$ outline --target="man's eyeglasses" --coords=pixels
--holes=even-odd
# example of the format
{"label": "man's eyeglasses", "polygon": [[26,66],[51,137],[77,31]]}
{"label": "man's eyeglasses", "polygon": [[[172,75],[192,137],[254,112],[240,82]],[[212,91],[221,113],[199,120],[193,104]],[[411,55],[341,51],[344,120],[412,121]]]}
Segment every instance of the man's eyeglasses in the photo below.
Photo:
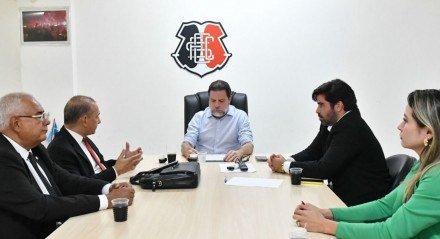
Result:
{"label": "man's eyeglasses", "polygon": [[50,113],[48,112],[43,112],[42,114],[36,115],[32,115],[30,116],[20,115],[16,117],[32,118],[40,120],[40,121],[49,120],[50,116]]}

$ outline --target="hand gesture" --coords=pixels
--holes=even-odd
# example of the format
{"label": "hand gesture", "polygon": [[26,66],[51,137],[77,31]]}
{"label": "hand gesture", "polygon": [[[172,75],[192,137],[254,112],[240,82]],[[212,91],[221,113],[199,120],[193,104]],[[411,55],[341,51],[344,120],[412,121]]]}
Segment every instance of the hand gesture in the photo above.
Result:
{"label": "hand gesture", "polygon": [[143,160],[142,153],[142,151],[139,153],[134,154],[128,157],[127,158],[126,149],[123,149],[115,163],[114,167],[118,174],[119,175],[135,169],[138,163]]}
{"label": "hand gesture", "polygon": [[130,151],[130,145],[127,141],[126,143],[125,148],[125,157],[127,158],[139,153],[142,154],[143,152],[141,148],[139,147],[135,150],[134,151]]}

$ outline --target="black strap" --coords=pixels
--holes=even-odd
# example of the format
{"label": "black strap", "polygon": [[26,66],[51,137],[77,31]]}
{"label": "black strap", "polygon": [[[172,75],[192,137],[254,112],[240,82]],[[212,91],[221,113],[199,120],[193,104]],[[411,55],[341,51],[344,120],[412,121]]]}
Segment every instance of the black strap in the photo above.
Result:
{"label": "black strap", "polygon": [[144,171],[140,172],[134,176],[130,177],[130,183],[134,185],[139,185],[139,180],[147,175],[150,175],[155,173],[159,173],[166,168],[178,166],[176,165],[179,165],[177,160],[173,162],[168,164],[157,168],[152,169],[148,171]]}
{"label": "black strap", "polygon": [[39,168],[37,164],[38,164],[35,158],[32,153],[29,153],[28,159],[40,178],[46,188],[48,192],[51,196],[57,196],[57,194],[56,192],[50,184],[46,178],[42,173]]}

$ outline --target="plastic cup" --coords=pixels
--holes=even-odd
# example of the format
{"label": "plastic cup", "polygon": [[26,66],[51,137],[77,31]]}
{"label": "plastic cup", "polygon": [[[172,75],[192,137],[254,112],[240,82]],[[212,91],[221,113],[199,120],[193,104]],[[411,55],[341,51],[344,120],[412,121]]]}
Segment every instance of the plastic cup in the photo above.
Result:
{"label": "plastic cup", "polygon": [[176,154],[174,153],[171,153],[167,154],[168,163],[172,163],[172,162],[176,161]]}
{"label": "plastic cup", "polygon": [[114,219],[115,222],[122,222],[127,220],[128,206],[129,199],[125,198],[118,198],[111,200],[111,201],[113,209]]}
{"label": "plastic cup", "polygon": [[292,167],[294,168],[290,168],[289,170],[291,177],[291,184],[294,185],[301,185],[301,175],[303,170],[302,168]]}

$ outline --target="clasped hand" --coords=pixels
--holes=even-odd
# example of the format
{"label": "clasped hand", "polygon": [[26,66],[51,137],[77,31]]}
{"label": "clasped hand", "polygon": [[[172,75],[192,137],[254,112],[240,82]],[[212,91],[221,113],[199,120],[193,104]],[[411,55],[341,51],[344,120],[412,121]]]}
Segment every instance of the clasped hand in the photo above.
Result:
{"label": "clasped hand", "polygon": [[240,151],[241,150],[230,150],[224,157],[224,161],[229,162],[233,162],[237,160],[237,159],[241,159],[243,155]]}
{"label": "clasped hand", "polygon": [[299,204],[296,208],[294,212],[293,217],[297,222],[298,226],[305,227],[307,231],[313,232],[317,232],[335,234],[327,230],[329,228],[328,225],[330,223],[337,223],[332,221],[333,217],[332,212],[328,209],[321,209],[309,203],[305,204]]}
{"label": "clasped hand", "polygon": [[111,200],[117,198],[125,198],[129,199],[129,205],[132,205],[135,193],[135,191],[132,187],[128,182],[120,182],[122,183],[118,183],[112,184],[109,190],[109,194],[106,195],[108,200],[108,207],[106,208],[112,208]]}
{"label": "clasped hand", "polygon": [[267,162],[268,162],[268,166],[272,169],[273,172],[284,172],[284,168],[283,170],[282,167],[283,164],[286,160],[282,155],[278,154],[271,154],[269,158]]}

